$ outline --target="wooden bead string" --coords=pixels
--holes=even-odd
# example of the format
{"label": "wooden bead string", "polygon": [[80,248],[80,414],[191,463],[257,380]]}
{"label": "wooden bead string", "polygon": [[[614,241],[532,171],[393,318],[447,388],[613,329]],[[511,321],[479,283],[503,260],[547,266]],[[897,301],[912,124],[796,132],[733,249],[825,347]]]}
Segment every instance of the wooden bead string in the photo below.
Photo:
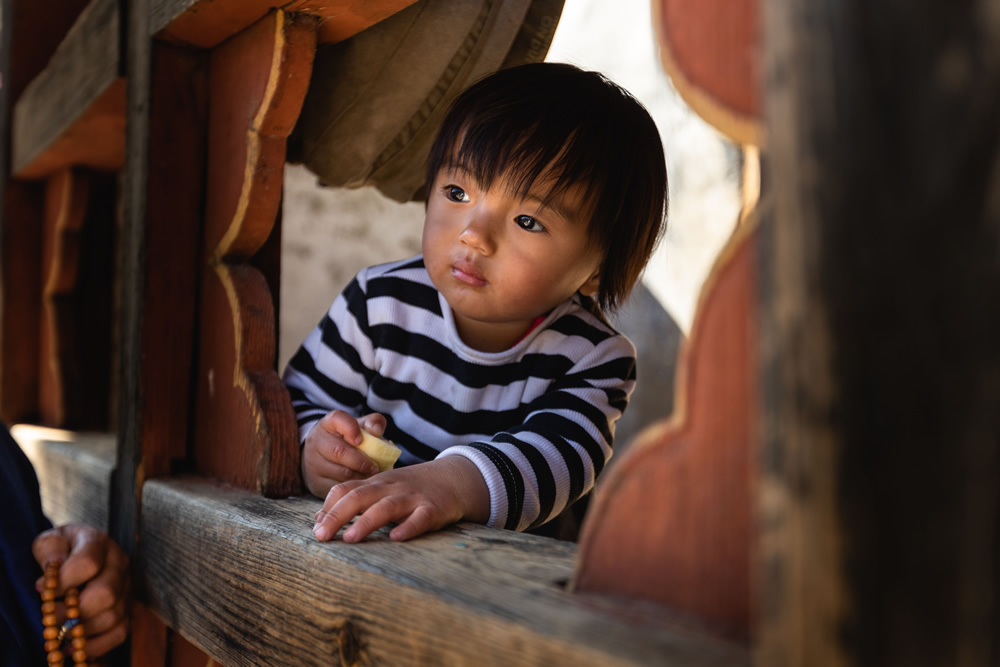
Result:
{"label": "wooden bead string", "polygon": [[71,637],[73,651],[72,656],[74,665],[87,665],[86,643],[83,626],[80,617],[78,588],[70,588],[66,593],[65,599],[67,622],[59,628],[56,613],[56,592],[59,586],[59,570],[61,563],[57,561],[48,561],[44,569],[41,612],[48,665],[61,667],[65,661],[62,647],[68,633]]}

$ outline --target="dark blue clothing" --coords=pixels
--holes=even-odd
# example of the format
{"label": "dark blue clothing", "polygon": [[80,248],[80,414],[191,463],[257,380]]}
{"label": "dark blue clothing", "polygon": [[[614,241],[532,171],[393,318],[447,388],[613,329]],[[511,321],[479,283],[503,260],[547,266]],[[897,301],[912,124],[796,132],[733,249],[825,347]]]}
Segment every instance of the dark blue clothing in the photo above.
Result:
{"label": "dark blue clothing", "polygon": [[35,581],[41,574],[41,569],[33,557],[31,547],[34,537],[52,526],[42,512],[38,482],[32,466],[4,425],[0,424],[0,562],[4,572],[0,578],[0,667],[15,667],[46,664],[43,646],[39,595],[35,589]]}

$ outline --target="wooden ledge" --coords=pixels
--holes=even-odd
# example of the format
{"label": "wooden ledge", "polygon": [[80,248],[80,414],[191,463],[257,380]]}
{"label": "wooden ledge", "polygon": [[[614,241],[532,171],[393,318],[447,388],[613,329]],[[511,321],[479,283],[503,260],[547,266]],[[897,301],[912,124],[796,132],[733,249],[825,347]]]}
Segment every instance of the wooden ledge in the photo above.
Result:
{"label": "wooden ledge", "polygon": [[147,604],[173,628],[223,664],[402,664],[749,665],[749,651],[682,628],[661,608],[574,595],[563,590],[577,554],[574,544],[465,524],[406,543],[390,543],[384,529],[359,545],[317,542],[310,531],[320,502],[312,497],[271,500],[194,477],[147,481],[143,490],[138,566],[140,588]]}
{"label": "wooden ledge", "polygon": [[107,531],[111,479],[115,468],[116,454],[116,439],[113,433],[84,433],[24,424],[17,424],[11,427],[11,433],[34,466],[39,481],[44,513],[55,524],[84,523]]}

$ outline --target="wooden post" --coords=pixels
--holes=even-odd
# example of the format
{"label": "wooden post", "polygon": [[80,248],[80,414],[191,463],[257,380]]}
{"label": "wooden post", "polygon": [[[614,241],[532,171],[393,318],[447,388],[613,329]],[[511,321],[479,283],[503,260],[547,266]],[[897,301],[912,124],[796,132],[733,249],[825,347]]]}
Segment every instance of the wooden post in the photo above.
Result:
{"label": "wooden post", "polygon": [[1000,25],[994,3],[822,3],[767,0],[765,15],[767,153],[761,251],[764,387],[760,544],[763,553],[760,665],[1000,665],[1000,215]]}
{"label": "wooden post", "polygon": [[265,274],[250,262],[272,236],[281,203],[286,140],[298,116],[308,84],[315,48],[315,20],[275,11],[211,52],[208,178],[204,248],[206,259],[202,272],[197,397],[193,443],[197,470],[239,486],[277,497],[300,491],[297,427],[288,394],[275,369],[276,345],[274,304]]}
{"label": "wooden post", "polygon": [[[145,2],[134,2],[129,5],[127,46],[128,116],[127,158],[123,181],[124,207],[121,280],[118,482],[113,497],[112,534],[130,554],[136,545],[142,486],[146,479],[169,474],[173,466],[184,461],[188,453],[194,359],[195,320],[204,179],[206,98],[204,58],[195,53],[157,43],[149,38]],[[133,613],[132,664],[166,665],[167,629],[155,615],[140,604]]]}

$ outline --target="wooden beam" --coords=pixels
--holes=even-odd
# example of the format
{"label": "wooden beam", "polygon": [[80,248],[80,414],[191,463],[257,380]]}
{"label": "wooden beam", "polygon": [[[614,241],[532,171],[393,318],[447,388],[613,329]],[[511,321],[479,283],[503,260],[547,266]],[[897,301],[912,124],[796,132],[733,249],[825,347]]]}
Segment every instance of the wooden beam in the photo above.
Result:
{"label": "wooden beam", "polygon": [[[120,170],[125,160],[125,80],[120,75],[119,0],[91,0],[64,38],[47,66],[27,87],[13,108],[12,175],[22,179],[39,179],[68,166],[85,166],[112,171]],[[357,0],[295,0],[286,3],[273,0],[157,0],[148,3],[150,20],[145,32],[173,42],[209,49],[244,30],[278,6],[289,12],[316,16],[320,41],[341,41],[411,4],[415,0],[382,0],[374,3]]]}
{"label": "wooden beam", "polygon": [[273,9],[279,8],[286,12],[309,14],[319,18],[318,42],[325,43],[343,40],[412,4],[415,0],[152,0],[151,5],[151,32],[166,40],[204,48],[211,48],[252,25]]}
{"label": "wooden beam", "polygon": [[224,664],[411,664],[748,665],[750,652],[673,625],[670,614],[659,607],[634,602],[617,604],[602,598],[572,595],[563,588],[574,564],[574,544],[463,523],[407,543],[390,543],[384,529],[361,544],[317,543],[310,530],[321,502],[312,498],[265,499],[256,494],[193,478],[148,481],[144,487],[138,560],[139,583],[147,603],[172,627]]}
{"label": "wooden beam", "polygon": [[111,479],[115,466],[115,436],[111,433],[88,432],[84,433],[24,424],[16,424],[11,427],[11,433],[33,465],[39,480],[43,511],[56,526],[67,523],[84,523],[106,531]]}
{"label": "wooden beam", "polygon": [[119,169],[124,161],[124,115],[125,87],[118,74],[119,60],[119,13],[117,0],[94,0],[81,14],[51,58],[48,65],[28,86],[14,107],[12,126],[12,174],[19,178],[40,178],[62,167],[81,165],[108,170]]}

